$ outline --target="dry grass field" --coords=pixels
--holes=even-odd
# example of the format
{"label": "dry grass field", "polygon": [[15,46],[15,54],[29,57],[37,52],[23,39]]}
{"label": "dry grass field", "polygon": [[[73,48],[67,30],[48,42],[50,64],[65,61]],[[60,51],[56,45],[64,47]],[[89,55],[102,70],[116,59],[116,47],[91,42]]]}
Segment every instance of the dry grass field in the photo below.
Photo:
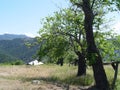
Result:
{"label": "dry grass field", "polygon": [[[19,66],[10,66],[8,66],[4,65],[0,66],[0,90],[83,90],[80,88],[87,88],[86,84],[87,85],[88,85],[93,82],[92,75],[90,77],[89,75],[93,73],[89,70],[87,71],[88,75],[81,78],[80,77],[76,77],[77,69],[77,68],[73,66],[69,67],[70,66],[66,65],[62,67],[55,65],[50,65],[32,66],[25,65]],[[113,74],[111,74],[107,76],[110,78],[114,77],[113,76]],[[120,80],[120,71],[118,77]],[[107,67],[107,68],[111,70],[111,68]],[[108,69],[107,73],[110,73]],[[81,87],[80,85],[81,83]]]}
{"label": "dry grass field", "polygon": [[[1,66],[0,69],[0,90],[45,90],[45,89],[47,90],[48,88],[52,90],[53,90],[53,86],[54,88],[58,88],[52,85],[47,84],[49,83],[45,83],[39,80],[39,78],[44,77],[48,77],[50,73],[51,71],[52,73],[52,67],[50,71],[50,68],[38,66]],[[30,79],[32,80],[29,80]]]}
{"label": "dry grass field", "polygon": [[[54,79],[50,79],[52,75],[54,75],[53,73],[59,70],[64,69],[62,67],[54,65],[50,65],[46,66],[48,65],[36,66],[27,66],[23,65],[25,66],[0,66],[0,90],[67,90],[64,88],[67,88],[67,85],[63,85],[59,83],[50,82],[56,80],[53,78]],[[74,86],[72,86],[68,87],[72,90],[77,90],[78,86],[77,88]],[[65,70],[67,71],[66,73],[70,71],[69,69]],[[68,74],[70,75],[74,73],[74,72],[70,73]],[[60,73],[62,72],[60,71],[59,71]],[[63,77],[65,76],[60,76]],[[59,74],[58,72],[57,74]],[[76,73],[76,70],[75,71]]]}

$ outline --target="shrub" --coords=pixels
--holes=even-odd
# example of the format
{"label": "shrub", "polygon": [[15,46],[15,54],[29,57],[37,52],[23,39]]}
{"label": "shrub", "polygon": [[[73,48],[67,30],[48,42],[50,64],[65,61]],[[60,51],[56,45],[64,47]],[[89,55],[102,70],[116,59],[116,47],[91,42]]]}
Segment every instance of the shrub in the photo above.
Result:
{"label": "shrub", "polygon": [[13,62],[12,61],[12,65],[23,65],[25,63],[21,60],[17,60]]}

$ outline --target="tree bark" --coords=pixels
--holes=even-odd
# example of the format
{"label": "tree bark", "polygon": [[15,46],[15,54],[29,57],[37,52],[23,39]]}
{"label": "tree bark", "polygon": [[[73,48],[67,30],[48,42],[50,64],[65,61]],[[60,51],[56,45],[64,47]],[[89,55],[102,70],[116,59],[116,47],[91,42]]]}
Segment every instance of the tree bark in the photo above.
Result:
{"label": "tree bark", "polygon": [[101,90],[108,90],[109,88],[109,84],[104,70],[102,62],[102,59],[96,46],[95,43],[93,32],[93,23],[94,17],[93,12],[90,5],[90,0],[83,0],[83,3],[82,8],[84,12],[85,16],[84,21],[84,26],[86,33],[87,48],[87,52],[88,54],[92,54],[94,53],[98,55],[95,57],[96,59],[94,63],[92,65],[94,76],[95,81],[96,85],[97,88]]}
{"label": "tree bark", "polygon": [[112,90],[114,90],[115,86],[115,83],[117,79],[118,69],[118,67],[119,63],[117,62],[115,66],[113,62],[113,64],[114,68],[113,66],[115,72],[114,75],[113,81],[111,87],[112,85]]}
{"label": "tree bark", "polygon": [[92,66],[95,80],[96,86],[98,89],[103,90],[109,90],[109,84],[106,76],[105,71],[103,67],[102,60],[100,55],[99,54],[97,58],[96,56],[96,61]]}
{"label": "tree bark", "polygon": [[85,57],[82,53],[78,52],[78,69],[77,76],[81,76],[86,74],[86,64]]}

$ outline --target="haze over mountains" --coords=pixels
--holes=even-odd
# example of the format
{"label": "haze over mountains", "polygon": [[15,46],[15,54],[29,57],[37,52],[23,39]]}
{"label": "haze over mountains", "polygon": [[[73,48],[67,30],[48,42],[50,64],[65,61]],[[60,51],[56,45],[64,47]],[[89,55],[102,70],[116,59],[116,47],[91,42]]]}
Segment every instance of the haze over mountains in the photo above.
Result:
{"label": "haze over mountains", "polygon": [[36,41],[36,39],[34,38],[29,37],[25,35],[8,34],[7,34],[3,34],[5,35],[0,35],[0,63],[9,62],[11,62],[17,60],[23,60],[25,62],[31,61],[33,56],[34,55],[35,55],[38,48],[38,46],[34,46],[30,48],[26,46],[27,41],[28,42],[32,43]]}
{"label": "haze over mountains", "polygon": [[25,35],[24,35],[20,34],[22,35],[12,34],[3,34],[1,35],[0,36],[0,40],[12,40],[18,38],[31,38]]}

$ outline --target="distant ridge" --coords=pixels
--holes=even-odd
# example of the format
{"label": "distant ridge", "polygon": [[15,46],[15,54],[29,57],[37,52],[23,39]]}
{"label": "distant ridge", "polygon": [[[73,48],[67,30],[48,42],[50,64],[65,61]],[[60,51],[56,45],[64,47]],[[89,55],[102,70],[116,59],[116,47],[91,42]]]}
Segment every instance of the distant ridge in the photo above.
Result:
{"label": "distant ridge", "polygon": [[[38,49],[39,49],[39,45],[37,45],[30,47],[27,46],[27,43],[34,43],[36,42],[36,38],[32,38],[28,37],[25,35],[16,35],[7,34],[3,35],[0,35],[0,40],[1,38],[0,43],[0,63],[12,62],[13,61],[17,60],[21,60],[26,63],[27,62],[31,61],[33,58],[33,56],[35,56]],[[5,36],[5,38],[1,37],[4,36]]]}
{"label": "distant ridge", "polygon": [[31,38],[25,35],[19,34],[20,35],[16,34],[2,34],[4,35],[0,35],[0,40],[12,40],[18,38],[23,38],[21,39],[26,38]]}

